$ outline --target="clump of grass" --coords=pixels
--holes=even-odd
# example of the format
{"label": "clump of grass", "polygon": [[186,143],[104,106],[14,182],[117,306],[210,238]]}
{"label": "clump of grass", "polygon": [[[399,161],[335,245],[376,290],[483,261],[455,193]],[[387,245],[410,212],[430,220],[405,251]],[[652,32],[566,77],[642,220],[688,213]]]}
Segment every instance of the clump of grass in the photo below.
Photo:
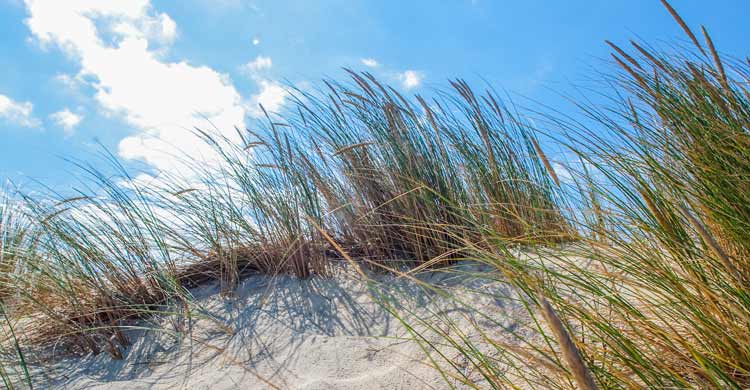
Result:
{"label": "clump of grass", "polygon": [[23,273],[21,258],[32,255],[35,251],[34,227],[31,223],[20,211],[19,203],[8,190],[0,190],[0,330],[0,379],[7,389],[21,388],[25,385],[32,389],[31,378],[25,356],[5,304],[8,301],[12,301],[16,294],[13,281]]}
{"label": "clump of grass", "polygon": [[[519,290],[530,310],[527,328],[539,338],[524,350],[489,338],[461,347],[458,352],[484,366],[485,371],[497,373],[502,365],[521,367],[526,383],[556,388],[589,387],[595,384],[582,377],[575,361],[583,361],[595,383],[604,388],[748,388],[750,379],[748,272],[750,181],[750,93],[747,89],[748,64],[724,60],[703,27],[705,49],[672,7],[663,2],[696,47],[697,53],[664,55],[635,42],[632,54],[610,42],[616,64],[622,71],[615,79],[616,107],[579,106],[599,127],[583,128],[578,122],[555,120],[570,137],[564,142],[584,163],[585,173],[573,179],[586,183],[596,197],[597,218],[583,220],[582,230],[596,232],[592,240],[582,240],[565,250],[539,250],[539,257],[521,259],[499,247],[494,252],[473,246],[476,259],[491,265]],[[517,386],[513,379],[499,374],[492,387]],[[560,321],[547,321],[552,304]],[[477,352],[482,342],[492,347],[492,353]],[[577,350],[581,359],[569,359],[569,350]],[[545,296],[535,298],[540,289]]]}
{"label": "clump of grass", "polygon": [[22,349],[20,340],[17,338],[13,324],[4,306],[0,303],[0,315],[4,321],[0,325],[0,329],[2,329],[2,339],[0,339],[0,377],[6,389],[22,388],[25,386],[29,389],[33,389],[32,377],[31,376],[25,354]]}
{"label": "clump of grass", "polygon": [[35,235],[34,224],[21,212],[22,208],[21,202],[13,197],[9,190],[4,191],[0,189],[0,302],[7,300],[14,294],[14,288],[12,281],[13,276],[23,273],[21,257],[32,256],[35,250]]}
{"label": "clump of grass", "polygon": [[564,236],[566,228],[552,182],[543,169],[543,157],[535,152],[533,132],[518,117],[500,105],[491,92],[479,97],[461,79],[451,83],[453,89],[429,102],[417,95],[415,105],[390,87],[382,85],[372,75],[350,72],[355,87],[327,82],[328,99],[324,100],[305,94],[299,98],[300,114],[292,125],[314,135],[311,141],[316,158],[309,158],[312,177],[329,178],[315,181],[321,194],[330,194],[334,188],[339,196],[329,203],[344,206],[335,208],[348,242],[370,243],[368,250],[383,258],[404,258],[421,263],[455,249],[462,238],[475,234],[472,225],[487,225],[504,232],[503,239],[517,241],[555,241]]}
{"label": "clump of grass", "polygon": [[25,274],[10,273],[6,284],[19,293],[13,303],[36,317],[32,340],[47,345],[64,339],[72,350],[106,351],[118,359],[129,341],[124,330],[146,316],[186,305],[191,287],[216,281],[229,293],[244,275],[290,273],[301,278],[327,274],[330,262],[342,259],[338,247],[372,267],[390,269],[393,261],[429,268],[459,259],[463,240],[480,241],[482,229],[493,229],[501,240],[517,243],[561,241],[569,231],[562,214],[553,181],[544,169],[550,166],[528,126],[500,104],[491,92],[477,96],[463,80],[452,83],[453,89],[428,101],[420,96],[411,101],[369,75],[350,72],[352,85],[327,82],[318,95],[292,90],[297,105],[283,116],[267,112],[254,130],[239,130],[232,136],[197,129],[195,133],[209,146],[215,160],[210,163],[186,161],[188,177],[159,173],[150,179],[132,178],[113,156],[107,155],[115,176],[86,164],[76,164],[89,178],[73,196],[24,196],[24,212],[33,224],[36,250],[8,261],[21,264]]}
{"label": "clump of grass", "polygon": [[38,249],[33,256],[25,256],[22,260],[26,273],[21,277],[14,277],[13,284],[19,295],[15,303],[38,315],[33,325],[35,339],[41,344],[75,340],[74,344],[98,354],[103,347],[114,357],[120,357],[119,348],[130,344],[122,330],[145,313],[155,312],[183,293],[169,270],[175,268],[175,263],[164,237],[169,228],[166,221],[159,220],[150,204],[149,195],[138,188],[128,188],[90,167],[80,165],[98,185],[97,192],[80,192],[79,196],[67,198],[54,202],[25,197],[26,214],[35,221],[38,237]]}
{"label": "clump of grass", "polygon": [[[621,326],[622,330],[602,338],[602,342],[630,342],[634,349],[618,363],[640,372],[641,379],[652,385],[674,384],[742,388],[749,384],[750,354],[742,341],[748,337],[746,326],[750,312],[747,297],[747,259],[750,240],[747,182],[749,176],[748,93],[744,84],[730,78],[731,73],[740,77],[748,71],[742,64],[725,68],[711,40],[705,35],[709,53],[705,52],[683,21],[675,16],[701,53],[694,57],[669,57],[655,54],[635,45],[640,66],[631,66],[621,61],[626,77],[620,80],[633,98],[633,103],[623,104],[622,115],[632,128],[610,120],[612,132],[628,149],[624,152],[610,142],[601,147],[573,146],[610,179],[608,184],[618,189],[619,194],[609,192],[610,220],[620,231],[608,233],[608,239],[618,248],[613,255],[596,257],[609,271],[623,273],[618,288],[632,290],[637,298],[625,301],[634,306],[626,322],[612,321],[611,326]],[[627,307],[619,307],[625,317]]]}
{"label": "clump of grass", "polygon": [[[281,273],[293,274],[301,278],[326,274],[325,248],[317,233],[306,224],[306,217],[311,216],[320,219],[322,214],[320,196],[313,190],[310,178],[302,174],[301,161],[295,158],[298,147],[295,140],[276,130],[283,125],[270,122],[268,132],[240,134],[238,142],[207,132],[198,131],[199,135],[215,150],[220,160],[218,167],[205,168],[195,167],[196,176],[188,179],[194,183],[183,183],[184,178],[165,180],[163,207],[175,215],[181,230],[173,236],[174,241],[198,255],[200,261],[181,272],[185,275],[191,272],[213,278],[202,272],[194,272],[201,268],[211,270],[231,290],[242,275],[253,272],[273,275]],[[197,183],[197,188],[187,193],[184,189]]]}

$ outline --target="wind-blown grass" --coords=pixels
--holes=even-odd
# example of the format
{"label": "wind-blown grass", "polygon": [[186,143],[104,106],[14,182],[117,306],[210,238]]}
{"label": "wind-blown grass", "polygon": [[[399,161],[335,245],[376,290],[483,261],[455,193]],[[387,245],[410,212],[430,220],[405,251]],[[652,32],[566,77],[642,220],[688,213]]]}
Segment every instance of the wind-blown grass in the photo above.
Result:
{"label": "wind-blown grass", "polygon": [[[546,116],[559,132],[556,137],[581,163],[561,178],[530,120],[489,91],[478,95],[461,79],[430,97],[406,97],[369,74],[349,71],[349,82],[326,81],[315,91],[291,90],[294,106],[282,114],[269,113],[251,129],[238,129],[236,138],[196,129],[196,133],[214,152],[215,162],[187,162],[192,174],[183,178],[159,172],[149,184],[133,178],[112,158],[116,177],[81,164],[89,176],[88,187],[72,197],[24,196],[23,207],[1,209],[0,295],[10,309],[6,316],[26,316],[29,340],[36,345],[70,340],[95,353],[104,349],[117,359],[129,341],[124,331],[134,322],[151,314],[190,309],[190,288],[217,280],[227,293],[248,273],[327,276],[332,262],[344,260],[381,270],[439,269],[467,259],[489,264],[496,272],[475,276],[513,284],[528,312],[528,325],[512,341],[496,340],[478,328],[478,341],[452,323],[448,332],[425,319],[423,328],[437,333],[481,375],[481,383],[464,374],[433,344],[422,345],[445,376],[471,387],[626,388],[745,388],[750,386],[750,299],[747,292],[750,281],[750,93],[746,83],[750,73],[747,63],[724,60],[703,28],[703,44],[670,6],[666,7],[698,50],[666,55],[633,41],[628,51],[609,41],[619,71],[613,78],[613,107],[581,104],[578,108],[596,124],[587,127],[566,118]],[[12,326],[15,356],[24,356]],[[485,312],[486,319],[500,328],[502,321]],[[518,256],[519,246],[529,255]]]}
{"label": "wind-blown grass", "polygon": [[19,258],[29,255],[35,251],[36,243],[34,225],[32,221],[24,216],[21,210],[20,202],[12,198],[8,191],[0,190],[0,301],[4,301],[12,296],[14,292],[14,287],[11,280],[9,280],[9,275],[23,274],[22,264]]}
{"label": "wind-blown grass", "polygon": [[238,131],[235,139],[200,130],[195,133],[213,150],[216,160],[208,164],[186,161],[193,175],[182,177],[161,173],[149,182],[132,178],[112,156],[108,157],[115,175],[105,174],[89,165],[77,164],[89,176],[82,189],[70,197],[23,196],[26,216],[34,223],[37,249],[17,260],[27,273],[4,272],[12,288],[20,292],[13,303],[38,317],[33,339],[45,345],[65,339],[96,353],[104,349],[117,359],[129,342],[123,330],[145,316],[187,304],[190,288],[217,279],[229,292],[243,275],[290,273],[302,278],[326,274],[329,263],[341,258],[337,245],[374,268],[391,268],[393,262],[432,268],[461,258],[462,240],[480,241],[479,226],[498,232],[499,239],[514,243],[556,242],[570,238],[553,182],[545,171],[543,155],[532,132],[522,120],[500,105],[491,92],[479,97],[462,81],[453,82],[453,90],[428,102],[420,96],[411,102],[370,75],[351,72],[352,85],[324,82],[326,93],[294,92],[297,107],[284,116],[268,113],[255,130]]}
{"label": "wind-blown grass", "polygon": [[36,328],[38,337],[51,342],[60,336],[76,339],[79,344],[98,354],[102,342],[113,356],[120,356],[115,343],[125,346],[129,343],[119,328],[144,313],[152,312],[179,295],[181,290],[173,275],[176,266],[164,233],[169,231],[166,221],[160,220],[150,202],[148,194],[138,189],[128,189],[87,166],[80,167],[90,173],[92,181],[97,184],[99,193],[81,191],[79,196],[59,200],[53,203],[26,197],[27,214],[36,221],[39,235],[38,250],[31,256],[24,256],[23,263],[28,272],[15,278],[14,285],[19,293],[18,305],[24,305],[42,316]]}
{"label": "wind-blown grass", "polygon": [[[488,339],[481,342],[493,346],[493,354],[478,352],[475,342],[463,345],[457,350],[492,374],[491,387],[504,388],[523,384],[556,388],[593,388],[584,372],[589,371],[600,388],[747,388],[750,384],[748,269],[750,154],[750,94],[747,87],[748,64],[722,60],[704,27],[705,48],[669,5],[668,9],[696,45],[697,53],[664,55],[632,41],[632,54],[611,43],[613,58],[622,71],[614,81],[618,85],[616,107],[579,106],[599,126],[583,128],[580,123],[554,120],[569,137],[564,144],[582,160],[587,173],[572,173],[576,182],[587,183],[596,205],[596,218],[584,220],[589,237],[566,249],[538,250],[540,257],[520,258],[502,249],[495,253],[476,247],[474,259],[491,264],[526,296],[530,317],[527,328],[539,336],[535,345],[519,339],[520,346]],[[521,368],[524,378],[507,378],[498,369],[507,365]],[[583,359],[587,368],[583,371],[571,350]],[[550,320],[550,310],[559,318]],[[573,335],[574,347],[567,341]]]}
{"label": "wind-blown grass", "polygon": [[7,191],[0,191],[0,210],[0,311],[2,335],[0,342],[0,379],[6,388],[12,389],[21,384],[31,387],[31,378],[20,342],[15,333],[13,324],[6,310],[4,302],[11,300],[15,294],[13,280],[8,275],[18,275],[23,273],[22,264],[19,258],[26,256],[35,251],[35,243],[33,226],[30,221],[17,211],[18,205],[10,196]]}

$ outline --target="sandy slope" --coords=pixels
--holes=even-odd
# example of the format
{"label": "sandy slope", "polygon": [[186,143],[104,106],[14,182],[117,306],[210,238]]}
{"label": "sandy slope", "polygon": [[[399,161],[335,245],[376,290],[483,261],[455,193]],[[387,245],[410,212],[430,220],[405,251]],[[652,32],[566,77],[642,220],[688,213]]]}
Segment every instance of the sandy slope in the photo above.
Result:
{"label": "sandy slope", "polygon": [[[177,337],[167,332],[135,331],[129,335],[134,344],[124,351],[125,359],[113,362],[106,354],[67,359],[47,368],[48,380],[39,388],[92,389],[335,389],[414,389],[447,388],[447,383],[429,364],[429,360],[401,323],[375,302],[366,285],[353,279],[353,273],[341,267],[333,278],[314,278],[302,281],[291,277],[271,278],[256,276],[246,279],[232,296],[222,296],[215,285],[195,291],[197,307],[189,324],[192,331],[189,336]],[[389,296],[401,305],[397,310],[426,318],[437,315],[446,316],[460,325],[473,321],[484,327],[482,318],[434,292],[424,290],[412,281],[387,275],[375,275],[379,284],[372,290]],[[499,297],[509,294],[509,288],[501,284],[428,273],[420,276],[423,280],[440,285],[501,321],[506,330],[514,329],[516,320],[526,316],[519,304]],[[507,337],[503,329],[485,324],[493,337]],[[165,317],[159,325],[175,329]],[[453,358],[457,354],[446,347],[445,352]],[[466,373],[475,377],[470,367],[465,367]],[[431,341],[440,340],[433,335],[427,335]],[[463,360],[458,356],[455,361],[461,366]],[[474,328],[466,325],[464,331]]]}

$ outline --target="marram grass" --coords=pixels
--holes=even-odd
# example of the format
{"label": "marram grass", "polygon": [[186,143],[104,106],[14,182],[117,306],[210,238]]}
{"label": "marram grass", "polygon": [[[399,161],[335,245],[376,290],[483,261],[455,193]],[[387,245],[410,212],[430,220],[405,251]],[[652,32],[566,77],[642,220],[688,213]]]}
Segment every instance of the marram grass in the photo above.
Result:
{"label": "marram grass", "polygon": [[[509,108],[492,92],[478,93],[462,80],[450,81],[450,89],[429,96],[405,96],[369,74],[350,71],[348,82],[324,81],[316,91],[291,90],[294,106],[281,114],[265,112],[265,119],[230,136],[195,130],[214,154],[215,164],[186,161],[192,174],[185,178],[161,173],[148,185],[132,177],[111,155],[114,176],[80,163],[89,179],[73,197],[20,194],[4,202],[0,217],[0,295],[5,336],[0,351],[0,376],[6,387],[31,386],[29,351],[62,344],[72,352],[105,352],[118,359],[129,343],[126,330],[153,314],[193,315],[190,288],[217,281],[227,293],[248,273],[291,274],[303,278],[328,275],[332,263],[343,261],[389,273],[404,268],[441,270],[465,260],[488,264],[494,271],[474,276],[513,284],[528,312],[527,334],[518,330],[516,342],[496,340],[485,334],[476,342],[455,324],[421,323],[427,331],[436,332],[479,373],[480,380],[465,375],[425,337],[415,336],[450,387],[453,380],[474,388],[750,388],[750,266],[750,117],[749,64],[723,58],[704,27],[701,41],[672,7],[663,2],[696,49],[666,55],[636,42],[630,50],[608,41],[617,71],[612,73],[613,99],[610,106],[578,105],[593,126],[542,114],[556,128],[555,142],[541,139],[541,132],[524,114]],[[580,161],[561,174],[558,163],[544,152],[556,146],[565,148]],[[168,332],[178,335],[186,331],[178,320]],[[503,326],[493,313],[483,313],[487,320]],[[519,256],[518,247],[533,255]]]}
{"label": "marram grass", "polygon": [[477,388],[547,387],[552,388],[727,388],[742,389],[750,387],[750,309],[748,269],[750,182],[750,92],[747,87],[748,63],[723,60],[703,27],[703,45],[672,7],[663,2],[698,50],[694,53],[664,55],[633,42],[633,54],[610,42],[615,64],[623,71],[612,78],[617,88],[614,107],[580,106],[596,125],[588,128],[572,121],[554,120],[569,137],[561,143],[582,160],[583,172],[570,169],[573,183],[587,183],[596,205],[596,219],[582,219],[581,240],[563,248],[537,248],[538,256],[520,258],[508,251],[493,252],[477,247],[474,258],[495,268],[527,298],[529,318],[526,328],[539,336],[538,345],[525,348],[491,340],[482,341],[496,348],[494,353],[481,353],[472,345],[457,348],[463,357],[500,367],[511,366],[526,374],[521,378],[496,377],[471,384]]}

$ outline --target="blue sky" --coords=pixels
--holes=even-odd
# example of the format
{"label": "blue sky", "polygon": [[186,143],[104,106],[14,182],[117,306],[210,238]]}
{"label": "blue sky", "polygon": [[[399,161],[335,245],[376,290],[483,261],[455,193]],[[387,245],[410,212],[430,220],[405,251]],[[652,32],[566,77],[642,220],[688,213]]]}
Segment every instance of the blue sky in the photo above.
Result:
{"label": "blue sky", "polygon": [[[257,102],[273,110],[282,110],[287,101],[282,86],[286,82],[304,88],[324,77],[344,78],[343,67],[369,71],[407,93],[426,93],[446,85],[447,78],[462,77],[477,85],[488,83],[515,96],[528,98],[566,110],[570,108],[561,97],[597,77],[592,71],[608,67],[606,39],[621,43],[635,37],[656,44],[684,36],[657,0],[494,1],[490,0],[375,1],[353,0],[124,0],[26,0],[0,0],[0,180],[23,184],[34,180],[58,188],[73,185],[76,171],[65,159],[94,160],[100,143],[127,162],[140,164],[152,170],[177,170],[171,153],[173,147],[199,156],[207,152],[190,137],[189,127],[206,125],[205,118],[229,132],[233,125],[250,126],[258,115]],[[750,1],[724,1],[672,0],[672,4],[692,26],[706,25],[720,51],[744,58],[750,30],[745,18],[750,14]]]}

